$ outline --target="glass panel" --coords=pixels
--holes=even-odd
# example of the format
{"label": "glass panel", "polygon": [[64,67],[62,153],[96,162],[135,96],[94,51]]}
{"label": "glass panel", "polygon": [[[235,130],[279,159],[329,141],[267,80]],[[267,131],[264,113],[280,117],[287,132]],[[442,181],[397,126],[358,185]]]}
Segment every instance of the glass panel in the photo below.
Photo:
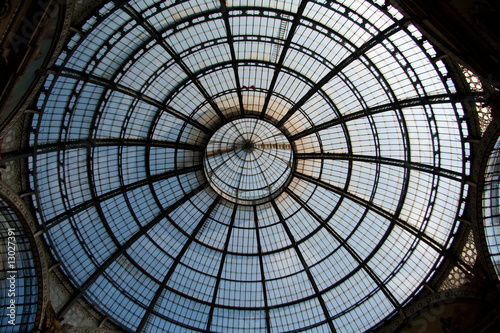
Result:
{"label": "glass panel", "polygon": [[[464,188],[469,171],[470,150],[462,138],[469,136],[462,107],[454,103],[455,88],[444,62],[434,62],[435,50],[412,25],[402,27],[398,20],[403,16],[393,8],[369,1],[217,1],[189,0],[174,1],[134,0],[122,6],[107,5],[83,24],[84,35],[69,37],[68,46],[58,60],[59,71],[48,78],[37,102],[42,112],[32,119],[36,132],[28,137],[35,153],[30,160],[31,183],[36,192],[33,203],[38,210],[49,247],[76,288],[102,312],[126,331],[154,332],[227,331],[365,331],[386,320],[415,295],[442,259],[439,253],[450,246],[466,193]],[[495,254],[494,190],[490,194],[487,233]],[[93,273],[98,279],[86,286]]]}

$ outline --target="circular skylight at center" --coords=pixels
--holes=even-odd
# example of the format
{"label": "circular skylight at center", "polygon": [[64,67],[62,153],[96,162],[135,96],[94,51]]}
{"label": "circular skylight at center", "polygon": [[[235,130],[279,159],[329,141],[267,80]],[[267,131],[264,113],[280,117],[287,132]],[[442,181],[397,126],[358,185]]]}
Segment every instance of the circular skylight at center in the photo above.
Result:
{"label": "circular skylight at center", "polygon": [[221,127],[212,137],[206,149],[204,161],[205,173],[213,189],[226,199],[241,204],[250,204],[265,201],[277,195],[290,178],[292,172],[293,160],[292,148],[286,137],[273,124],[257,119],[239,119],[230,122]]}

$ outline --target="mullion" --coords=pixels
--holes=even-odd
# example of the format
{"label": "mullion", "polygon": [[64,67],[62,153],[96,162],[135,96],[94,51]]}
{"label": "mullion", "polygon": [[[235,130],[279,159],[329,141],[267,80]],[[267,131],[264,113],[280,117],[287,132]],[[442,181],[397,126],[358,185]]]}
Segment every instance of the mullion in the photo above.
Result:
{"label": "mullion", "polygon": [[403,229],[422,241],[435,251],[452,261],[455,262],[460,269],[467,274],[470,274],[471,268],[461,259],[446,249],[433,238],[417,228],[381,207],[379,207],[368,201],[358,196],[336,186],[327,183],[319,179],[297,172],[295,176],[311,183],[322,187],[342,196],[344,196],[357,203],[368,208],[377,214]]}
{"label": "mullion", "polygon": [[238,205],[234,204],[233,212],[231,218],[230,225],[228,226],[228,230],[226,239],[223,250],[215,285],[209,312],[208,319],[205,332],[209,333],[212,324],[218,292],[226,258],[228,251],[230,241],[233,228],[234,227],[235,217],[238,210]]}
{"label": "mullion", "polygon": [[327,307],[312,274],[308,265],[290,229],[282,215],[276,202],[272,199],[271,203],[294,249],[302,265],[312,287],[314,291],[315,295],[314,295],[319,302],[326,320],[329,326],[331,333],[336,333],[335,327],[334,327],[332,319],[330,315]]}
{"label": "mullion", "polygon": [[234,41],[233,36],[231,31],[231,27],[229,18],[228,11],[226,4],[226,0],[220,0],[221,10],[224,22],[225,28],[231,55],[232,66],[234,71],[235,81],[237,91],[239,106],[240,104],[240,112],[243,117],[245,114],[245,110],[243,100],[241,84],[238,70],[238,66],[236,61],[237,59],[235,50],[234,45]]}
{"label": "mullion", "polygon": [[[189,78],[195,85],[203,96],[208,102],[221,120],[225,121],[226,118],[212,98],[190,69],[181,58],[169,44],[165,41],[161,35],[150,23],[143,19],[141,15],[134,8],[127,4],[123,6],[124,11],[126,12],[158,42],[172,58],[174,58],[177,63],[182,69]],[[121,0],[113,0],[119,4],[121,4]]]}
{"label": "mullion", "polygon": [[152,228],[162,221],[166,216],[186,202],[199,192],[203,190],[207,185],[207,183],[203,183],[158,215],[130,238],[130,239],[119,247],[117,249],[105,262],[101,264],[93,274],[83,283],[77,288],[77,292],[71,296],[61,308],[57,314],[57,318],[61,319],[70,309],[86,292],[90,287],[106,270],[111,264],[117,260],[119,256],[125,253],[127,249],[144,235]]}
{"label": "mullion", "polygon": [[277,124],[277,128],[281,128],[292,115],[298,110],[315,94],[327,83],[340,72],[362,56],[369,50],[383,40],[393,35],[402,29],[403,22],[397,22],[378,34],[358,48],[326,75],[296,103],[294,105]]}
{"label": "mullion", "polygon": [[[260,116],[261,120],[265,118],[266,113],[269,103],[280,73],[287,54],[288,50],[289,49],[303,13],[308,2],[308,0],[302,0],[297,11],[298,12],[294,14],[294,18],[286,39],[281,49],[280,57],[276,65],[274,73],[270,84],[268,88],[268,92],[265,99]],[[282,20],[286,20],[286,18],[281,17]]]}

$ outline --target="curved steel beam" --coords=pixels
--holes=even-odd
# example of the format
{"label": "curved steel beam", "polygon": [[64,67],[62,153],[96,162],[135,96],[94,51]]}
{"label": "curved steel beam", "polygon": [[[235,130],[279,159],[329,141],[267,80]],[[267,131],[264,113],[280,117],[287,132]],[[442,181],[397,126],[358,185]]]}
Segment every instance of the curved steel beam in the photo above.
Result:
{"label": "curved steel beam", "polygon": [[305,153],[301,154],[297,154],[294,156],[298,159],[340,160],[365,162],[396,166],[404,168],[432,174],[454,180],[458,182],[461,182],[465,180],[465,175],[461,174],[461,173],[421,163],[405,161],[389,158],[360,155],[353,155],[342,153]]}
{"label": "curved steel beam", "polygon": [[226,239],[220,262],[220,264],[216,279],[216,283],[215,283],[213,295],[209,313],[205,332],[208,333],[210,332],[210,328],[213,320],[213,316],[219,288],[224,266],[228,248],[235,220],[235,218],[238,208],[238,204],[234,204],[234,207],[229,226],[228,225],[228,230]]}
{"label": "curved steel beam", "polygon": [[138,146],[179,149],[203,152],[205,147],[196,145],[170,141],[138,139],[128,139],[112,138],[110,139],[93,139],[71,140],[53,143],[39,144],[35,147],[31,147],[17,151],[2,153],[2,157],[0,159],[0,163],[4,163],[16,160],[27,158],[32,156],[36,153],[37,155],[60,151],[72,149],[87,148],[118,146]]}
{"label": "curved steel beam", "polygon": [[151,36],[176,62],[195,85],[222,121],[226,121],[226,118],[212,98],[197,78],[183,60],[169,44],[165,40],[158,31],[131,6],[128,4],[124,4],[119,0],[115,0],[113,1],[119,5],[123,5],[123,6],[122,9],[129,15],[144,29],[148,32]]}
{"label": "curved steel beam", "polygon": [[297,172],[294,174],[297,178],[302,179],[311,183],[317,185],[349,199],[369,209],[375,213],[386,219],[395,225],[406,231],[422,241],[435,251],[456,263],[458,263],[458,267],[467,274],[471,275],[472,268],[445,248],[431,237],[424,232],[413,226],[407,222],[397,217],[393,214],[358,196],[336,186],[327,183],[323,181],[301,173]]}
{"label": "curved steel beam", "polygon": [[290,46],[296,30],[302,17],[303,13],[308,2],[308,0],[302,0],[298,8],[297,13],[294,14],[294,18],[287,37],[282,48],[279,60],[278,61],[270,84],[268,90],[262,109],[260,116],[261,119],[264,119],[271,97],[273,92],[287,53]]}
{"label": "curved steel beam", "polygon": [[71,208],[71,209],[44,222],[44,227],[45,231],[49,230],[53,227],[73,216],[99,203],[119,195],[154,182],[192,172],[203,170],[203,165],[195,165],[197,166],[187,167],[182,169],[167,171],[167,172],[155,175],[150,178],[146,178],[126,185],[102,194],[95,197],[95,199],[88,200]]}
{"label": "curved steel beam", "polygon": [[405,20],[403,20],[395,23],[368,41],[358,48],[342,61],[331,71],[326,75],[295,104],[278,123],[277,127],[281,128],[291,116],[305,104],[312,96],[334,77],[344,69],[367,52],[370,49],[379,43],[402,29]]}
{"label": "curved steel beam", "polygon": [[260,267],[261,277],[263,292],[263,297],[265,310],[265,314],[266,328],[267,333],[271,333],[271,328],[269,304],[268,302],[267,291],[264,266],[262,251],[262,247],[259,228],[259,223],[258,218],[257,207],[255,204],[253,207],[254,217],[254,221],[256,234],[256,238],[259,257],[259,263]]}
{"label": "curved steel beam", "polygon": [[207,128],[203,125],[187,116],[155,99],[147,96],[130,88],[95,75],[89,74],[72,69],[66,68],[61,68],[59,76],[70,78],[98,85],[108,89],[114,91],[124,94],[136,99],[140,100],[168,113],[186,122],[204,132],[210,134],[211,130]]}
{"label": "curved steel beam", "polygon": [[332,318],[330,315],[327,307],[316,283],[313,275],[310,270],[304,257],[302,254],[292,233],[281,213],[274,199],[271,203],[278,216],[279,219],[290,241],[293,245],[295,251],[301,263],[315,293],[315,297],[319,302],[325,317],[325,320],[328,324],[331,333],[335,333],[336,330],[333,324]]}
{"label": "curved steel beam", "polygon": [[378,286],[379,288],[389,300],[398,311],[403,309],[402,308],[401,304],[397,301],[377,275],[367,264],[367,259],[363,260],[349,244],[336,231],[308,205],[301,198],[291,191],[287,190],[286,192],[295,200],[317,221],[331,234],[340,245],[344,247],[347,251],[356,261],[367,273]]}
{"label": "curved steel beam", "polygon": [[219,203],[222,197],[219,195],[208,208],[204,215],[195,228],[192,232],[188,239],[184,244],[164,278],[162,282],[159,286],[144,315],[136,331],[141,333],[147,323],[147,322],[150,315],[153,311],[165,287],[176,268],[189,247],[196,237],[211,214],[215,208]]}
{"label": "curved steel beam", "polygon": [[438,95],[413,98],[402,100],[395,102],[371,107],[358,111],[349,114],[326,122],[321,124],[315,125],[311,128],[290,136],[290,141],[294,141],[309,135],[334,126],[339,125],[356,119],[389,111],[396,111],[400,109],[408,107],[438,104],[448,104],[467,100],[467,97],[462,97],[458,95],[440,94]]}
{"label": "curved steel beam", "polygon": [[226,3],[226,0],[220,0],[221,11],[225,26],[227,38],[230,50],[232,66],[234,71],[236,88],[237,90],[238,99],[240,107],[240,112],[242,116],[245,115],[245,111],[244,106],[241,86],[239,74],[236,54],[234,46],[234,41],[231,29],[228,11]]}
{"label": "curved steel beam", "polygon": [[203,183],[179,200],[173,204],[167,209],[157,216],[135,234],[112,254],[110,256],[102,265],[98,267],[96,271],[78,288],[76,293],[64,304],[57,314],[57,318],[61,319],[69,310],[83,295],[86,291],[104,272],[120,255],[124,254],[127,249],[144,235],[152,228],[168,215],[206,187],[208,183]]}

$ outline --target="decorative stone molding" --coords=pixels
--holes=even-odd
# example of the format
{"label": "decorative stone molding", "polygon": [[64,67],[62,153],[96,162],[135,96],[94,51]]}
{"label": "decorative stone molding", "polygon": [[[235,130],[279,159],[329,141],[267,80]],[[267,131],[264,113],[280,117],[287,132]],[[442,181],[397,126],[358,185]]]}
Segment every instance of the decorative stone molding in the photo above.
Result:
{"label": "decorative stone molding", "polygon": [[[97,312],[84,300],[80,299],[69,309],[68,313],[66,313],[62,322],[73,326],[72,330],[67,332],[72,332],[73,329],[78,329],[85,328],[86,330],[90,330],[99,328],[100,324],[104,322],[104,324],[100,328],[113,331],[116,328],[108,321],[103,321],[103,315]],[[52,271],[49,275],[51,286],[51,293],[50,298],[56,311],[59,311],[62,306],[67,302],[76,291],[59,268]]]}
{"label": "decorative stone molding", "polygon": [[[0,180],[0,195],[9,205],[13,209],[23,225],[26,232],[32,243],[32,249],[36,267],[37,275],[39,282],[39,298],[37,312],[37,317],[35,323],[35,330],[42,330],[48,303],[52,301],[57,309],[57,297],[63,297],[62,302],[69,298],[73,289],[65,279],[58,268],[49,273],[49,264],[53,262],[45,250],[45,246],[41,235],[34,236],[39,228],[28,205],[9,185]],[[81,319],[77,321],[85,323],[83,325],[95,325],[95,328],[90,327],[80,328],[76,327],[64,332],[74,332],[105,333],[118,332],[111,323],[105,322],[103,328],[98,328],[99,324],[102,320],[102,315],[94,311],[84,300],[80,300],[66,317],[69,319]],[[75,321],[67,320],[71,325]],[[61,292],[65,292],[65,296],[61,296]],[[84,321],[81,318],[86,318]]]}
{"label": "decorative stone molding", "polygon": [[[22,1],[16,1],[14,2],[15,6],[12,6],[12,1],[8,0],[10,1],[5,1],[1,8],[0,17],[1,20],[5,20],[8,16],[9,21],[5,26],[10,27],[15,19],[16,15],[19,11],[22,5]],[[8,28],[1,32],[0,41],[1,43],[6,37],[9,29]]]}
{"label": "decorative stone molding", "polygon": [[77,26],[84,22],[91,14],[95,10],[99,8],[109,0],[74,0],[75,4],[75,7],[73,19],[73,24]]}
{"label": "decorative stone molding", "polygon": [[104,329],[105,328],[73,328],[69,330],[68,329],[67,333],[116,333],[120,332],[120,331]]}
{"label": "decorative stone molding", "polygon": [[[21,175],[21,169],[18,161],[9,161],[11,162],[2,163],[0,166],[0,180],[6,184],[16,193],[20,193],[21,189],[20,179]],[[9,131],[3,135],[3,139],[0,143],[0,157],[2,152],[9,151],[13,151],[18,150],[21,144],[22,140],[23,131],[23,127],[20,120],[12,125]]]}

